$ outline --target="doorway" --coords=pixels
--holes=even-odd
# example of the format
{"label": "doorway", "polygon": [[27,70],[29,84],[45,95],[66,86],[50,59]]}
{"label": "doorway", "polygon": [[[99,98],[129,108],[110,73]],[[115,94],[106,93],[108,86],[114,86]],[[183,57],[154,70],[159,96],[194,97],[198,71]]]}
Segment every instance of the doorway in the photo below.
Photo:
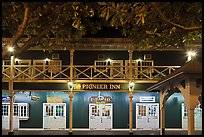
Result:
{"label": "doorway", "polygon": [[59,130],[66,129],[66,103],[43,103],[43,128],[46,129],[55,130]]}
{"label": "doorway", "polygon": [[[199,105],[195,107],[194,112],[194,120],[195,130],[202,130],[202,107],[201,109],[200,105]],[[187,109],[185,105],[184,104],[183,102],[182,105],[182,129],[187,130],[188,128],[188,118]]]}
{"label": "doorway", "polygon": [[147,130],[152,130],[159,129],[159,103],[136,103],[136,129]]}
{"label": "doorway", "polygon": [[108,130],[112,129],[112,108],[113,104],[111,103],[98,104],[94,103],[90,103],[89,106],[89,129],[92,130]]}

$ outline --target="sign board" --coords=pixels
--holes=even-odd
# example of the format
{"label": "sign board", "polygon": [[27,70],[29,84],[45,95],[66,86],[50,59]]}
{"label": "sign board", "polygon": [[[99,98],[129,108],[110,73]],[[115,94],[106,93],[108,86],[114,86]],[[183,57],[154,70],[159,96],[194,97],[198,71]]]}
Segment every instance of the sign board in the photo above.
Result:
{"label": "sign board", "polygon": [[140,102],[155,102],[155,97],[153,96],[141,96],[140,98]]}
{"label": "sign board", "polygon": [[10,97],[8,96],[2,96],[2,102],[7,103],[5,102],[10,102]]}
{"label": "sign board", "polygon": [[102,104],[107,103],[111,103],[112,102],[112,98],[109,96],[91,96],[89,99],[90,104],[91,103]]}
{"label": "sign board", "polygon": [[62,97],[47,97],[47,103],[63,103],[63,101]]}
{"label": "sign board", "polygon": [[121,90],[122,88],[121,89],[121,84],[111,83],[101,83],[103,84],[99,83],[86,83],[82,84],[74,84],[74,89],[79,90]]}

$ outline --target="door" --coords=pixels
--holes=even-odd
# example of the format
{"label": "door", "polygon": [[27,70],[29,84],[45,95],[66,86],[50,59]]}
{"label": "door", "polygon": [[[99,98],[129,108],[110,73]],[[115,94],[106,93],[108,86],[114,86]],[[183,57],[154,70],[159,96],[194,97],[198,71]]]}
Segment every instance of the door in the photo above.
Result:
{"label": "door", "polygon": [[46,61],[42,60],[33,60],[33,65],[34,67],[33,74],[35,78],[41,78],[45,76],[44,74],[46,71]]}
{"label": "door", "polygon": [[141,60],[143,61],[138,61],[138,68],[139,74],[139,78],[152,78],[152,73],[154,73],[154,72],[153,68],[149,68],[153,66],[154,66],[154,61],[152,60]]}
{"label": "door", "polygon": [[159,103],[136,103],[136,127],[137,129],[148,130],[154,130],[159,128]]}
{"label": "door", "polygon": [[[194,110],[194,119],[195,125],[194,123],[195,127],[195,130],[202,130],[202,109],[199,104]],[[182,129],[187,130],[188,128],[188,118],[187,109],[185,105],[184,104],[183,102],[182,105]]]}
{"label": "door", "polygon": [[48,63],[49,68],[48,71],[49,73],[56,74],[60,72],[61,72],[61,68],[62,62],[61,60],[50,60]]}
{"label": "door", "polygon": [[122,78],[123,76],[123,60],[112,60],[110,66],[111,66],[110,69],[110,77],[113,78]]}
{"label": "door", "polygon": [[[132,77],[135,79],[139,78],[138,77],[138,66],[137,61],[133,60],[132,61]],[[129,79],[129,72],[130,74],[129,70],[130,62],[129,60],[125,60],[125,75],[128,76]]]}
{"label": "door", "polygon": [[108,130],[112,129],[112,103],[103,104],[99,104],[91,103],[89,105],[89,129],[94,130]]}
{"label": "door", "polygon": [[66,129],[66,103],[43,103],[43,128],[46,129],[55,130]]}
{"label": "door", "polygon": [[18,63],[18,65],[23,65],[19,67],[18,78],[27,78],[31,77],[31,60],[19,60]]}
{"label": "door", "polygon": [[[10,127],[10,104],[8,103],[2,103],[2,130],[8,130]],[[16,130],[19,128],[19,121],[18,110],[19,112],[18,108],[18,104],[13,104],[13,129]]]}

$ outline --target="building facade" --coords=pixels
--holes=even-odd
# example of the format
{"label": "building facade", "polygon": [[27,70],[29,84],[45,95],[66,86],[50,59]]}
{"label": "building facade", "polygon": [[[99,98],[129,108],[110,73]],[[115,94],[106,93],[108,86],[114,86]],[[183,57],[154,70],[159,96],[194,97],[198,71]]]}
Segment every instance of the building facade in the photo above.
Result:
{"label": "building facade", "polygon": [[[146,89],[154,84],[186,63],[186,55],[185,51],[177,49],[157,50],[141,51],[137,51],[131,43],[126,39],[101,39],[92,41],[88,40],[77,44],[68,43],[64,42],[60,48],[57,46],[53,52],[43,51],[39,49],[32,49],[25,51],[19,55],[14,55],[13,58],[9,57],[2,60],[2,129],[8,129],[12,125],[13,129],[30,128],[42,128],[46,130],[63,130],[68,129],[71,134],[73,128],[82,128],[92,130],[129,129],[130,132],[135,129],[140,130],[157,130],[160,126],[160,96],[159,92],[145,92]],[[165,114],[165,128],[172,128],[187,129],[186,112],[183,95],[180,93],[175,93],[168,98],[166,103]],[[195,110],[195,119],[199,119],[195,123],[195,130],[202,130],[202,109],[198,106]],[[13,123],[9,122],[10,116],[13,116]]]}

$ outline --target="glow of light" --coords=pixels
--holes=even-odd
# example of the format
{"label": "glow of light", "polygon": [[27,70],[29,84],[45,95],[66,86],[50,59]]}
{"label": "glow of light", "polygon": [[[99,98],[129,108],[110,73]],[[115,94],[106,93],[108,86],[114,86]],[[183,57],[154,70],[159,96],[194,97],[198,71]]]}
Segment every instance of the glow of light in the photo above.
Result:
{"label": "glow of light", "polygon": [[142,59],[138,58],[140,59],[135,60],[138,62],[142,61]]}
{"label": "glow of light", "polygon": [[17,58],[16,57],[14,61],[17,62],[21,60]]}
{"label": "glow of light", "polygon": [[8,51],[10,52],[14,52],[14,48],[12,47],[8,47]]}
{"label": "glow of light", "polygon": [[113,61],[109,58],[105,61],[109,62]]}
{"label": "glow of light", "polygon": [[51,60],[47,58],[43,61],[47,62],[45,61],[49,61]]}
{"label": "glow of light", "polygon": [[130,82],[129,85],[129,87],[132,91],[134,87],[134,82]]}
{"label": "glow of light", "polygon": [[187,61],[189,61],[193,58],[192,57],[196,56],[197,53],[195,51],[191,50],[190,50],[186,52],[187,56]]}
{"label": "glow of light", "polygon": [[68,82],[68,87],[71,88],[73,87],[73,83],[72,82]]}

